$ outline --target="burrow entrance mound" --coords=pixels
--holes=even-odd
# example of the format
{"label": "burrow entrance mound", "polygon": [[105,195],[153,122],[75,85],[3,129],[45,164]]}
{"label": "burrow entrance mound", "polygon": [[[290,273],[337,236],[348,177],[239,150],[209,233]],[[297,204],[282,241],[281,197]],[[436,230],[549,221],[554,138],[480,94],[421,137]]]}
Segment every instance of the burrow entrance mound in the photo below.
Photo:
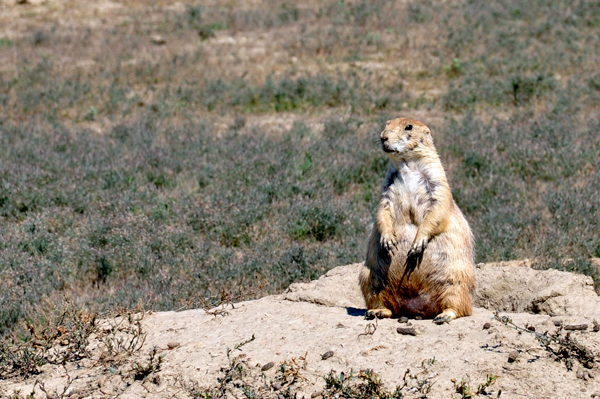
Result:
{"label": "burrow entrance mound", "polygon": [[[534,270],[524,261],[479,265],[475,314],[438,326],[427,320],[414,320],[401,324],[396,320],[364,320],[365,305],[356,282],[360,264],[336,267],[314,282],[292,284],[285,293],[222,307],[219,312],[192,310],[177,312],[158,312],[146,315],[141,323],[146,338],[141,350],[112,363],[100,360],[101,345],[92,341],[90,358],[67,363],[63,366],[46,365],[40,374],[23,382],[16,379],[0,381],[1,394],[10,395],[17,389],[28,395],[37,380],[42,381],[46,390],[73,397],[197,397],[201,396],[224,397],[333,397],[337,387],[359,390],[361,382],[378,380],[380,389],[390,393],[399,385],[404,397],[451,398],[469,392],[473,396],[502,392],[502,397],[588,397],[600,392],[599,373],[600,333],[593,330],[595,320],[600,320],[600,302],[590,277],[552,270]],[[398,333],[398,327],[408,330],[409,334]],[[45,398],[38,385],[35,394]]]}

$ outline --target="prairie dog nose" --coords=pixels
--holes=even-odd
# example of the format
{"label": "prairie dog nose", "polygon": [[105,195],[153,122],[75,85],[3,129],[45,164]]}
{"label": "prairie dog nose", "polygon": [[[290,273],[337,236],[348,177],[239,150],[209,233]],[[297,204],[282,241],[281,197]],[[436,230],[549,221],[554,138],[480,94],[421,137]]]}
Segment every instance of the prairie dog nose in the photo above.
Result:
{"label": "prairie dog nose", "polygon": [[390,133],[388,130],[384,130],[380,135],[380,139],[382,143],[388,141]]}

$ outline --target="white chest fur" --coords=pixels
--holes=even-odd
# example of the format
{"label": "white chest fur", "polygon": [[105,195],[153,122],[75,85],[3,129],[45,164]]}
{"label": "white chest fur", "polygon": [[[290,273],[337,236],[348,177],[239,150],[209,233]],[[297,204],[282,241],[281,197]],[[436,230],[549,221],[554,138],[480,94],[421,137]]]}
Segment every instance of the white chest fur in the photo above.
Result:
{"label": "white chest fur", "polygon": [[426,211],[431,205],[434,191],[436,187],[436,178],[438,174],[435,169],[415,162],[416,163],[404,163],[397,165],[392,165],[388,174],[388,187],[384,195],[389,199],[395,210],[396,218],[418,224],[422,219]]}

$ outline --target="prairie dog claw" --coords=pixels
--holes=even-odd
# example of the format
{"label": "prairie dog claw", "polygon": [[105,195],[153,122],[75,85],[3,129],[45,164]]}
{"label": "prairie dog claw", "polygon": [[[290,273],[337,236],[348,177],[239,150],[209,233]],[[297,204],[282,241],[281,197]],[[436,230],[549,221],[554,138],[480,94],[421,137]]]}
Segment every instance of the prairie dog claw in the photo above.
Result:
{"label": "prairie dog claw", "polygon": [[407,255],[407,257],[412,257],[420,255],[422,255],[424,251],[428,244],[428,239],[426,238],[422,238],[424,239],[415,239],[412,246]]}
{"label": "prairie dog claw", "polygon": [[380,243],[382,247],[386,249],[388,252],[392,252],[395,250],[397,242],[396,241],[392,236],[384,236],[382,235],[380,239]]}

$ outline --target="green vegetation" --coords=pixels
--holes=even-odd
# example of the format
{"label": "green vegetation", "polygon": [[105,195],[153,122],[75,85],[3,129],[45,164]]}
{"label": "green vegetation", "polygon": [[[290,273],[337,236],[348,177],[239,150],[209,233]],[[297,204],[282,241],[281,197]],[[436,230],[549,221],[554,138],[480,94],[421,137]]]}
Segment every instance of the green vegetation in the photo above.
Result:
{"label": "green vegetation", "polygon": [[[120,10],[103,29],[79,20],[71,30],[47,23],[34,32],[0,40],[0,125],[0,334],[19,340],[30,338],[23,322],[37,320],[44,297],[59,303],[66,297],[95,311],[134,307],[141,300],[148,310],[177,309],[236,291],[235,299],[247,299],[280,291],[292,282],[315,278],[333,266],[361,261],[387,163],[376,138],[385,119],[398,115],[415,116],[431,126],[453,188],[453,195],[476,233],[478,262],[535,257],[539,267],[555,267],[599,277],[588,258],[600,256],[599,196],[600,118],[596,110],[600,95],[600,76],[598,72],[600,5],[588,0],[577,2],[505,0],[482,6],[476,2],[331,1],[299,6],[285,0],[268,0],[246,7],[187,5],[181,10],[161,5]],[[167,44],[154,46],[148,36],[160,32]]]}
{"label": "green vegetation", "polygon": [[399,399],[404,398],[402,391],[403,387],[398,386],[393,393],[389,393],[383,388],[379,377],[371,370],[363,370],[357,376],[353,375],[352,371],[347,375],[343,372],[337,375],[332,371],[325,377],[326,387],[323,393],[323,398],[336,398],[359,399],[375,398],[388,399]]}

